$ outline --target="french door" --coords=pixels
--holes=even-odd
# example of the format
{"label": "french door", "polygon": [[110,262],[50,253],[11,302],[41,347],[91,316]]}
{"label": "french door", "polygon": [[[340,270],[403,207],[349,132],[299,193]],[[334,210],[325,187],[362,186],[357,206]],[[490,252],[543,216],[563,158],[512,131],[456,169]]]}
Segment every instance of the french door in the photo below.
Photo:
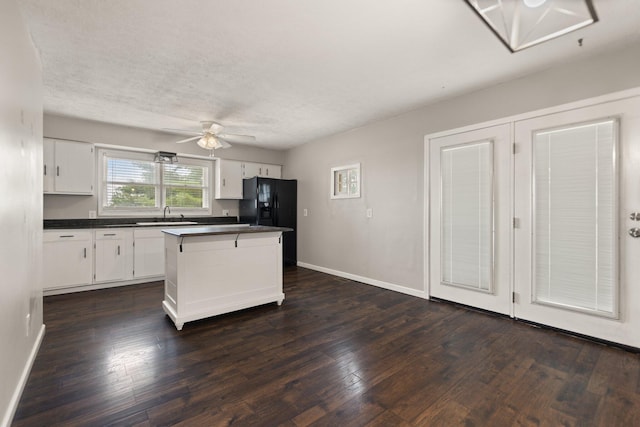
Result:
{"label": "french door", "polygon": [[539,116],[494,126],[429,139],[427,144],[429,205],[428,272],[429,295],[435,297],[634,347],[640,347],[640,95]]}
{"label": "french door", "polygon": [[429,245],[429,294],[434,297],[505,314],[511,314],[511,291],[510,286],[511,256],[511,167],[512,163],[511,124],[504,124],[428,140],[430,204]]}
{"label": "french door", "polygon": [[640,227],[634,212],[640,211],[640,98],[635,97],[516,122],[513,130],[518,151],[514,158],[514,214],[518,227],[514,229],[514,317],[640,348],[640,240],[629,235],[629,230]]}

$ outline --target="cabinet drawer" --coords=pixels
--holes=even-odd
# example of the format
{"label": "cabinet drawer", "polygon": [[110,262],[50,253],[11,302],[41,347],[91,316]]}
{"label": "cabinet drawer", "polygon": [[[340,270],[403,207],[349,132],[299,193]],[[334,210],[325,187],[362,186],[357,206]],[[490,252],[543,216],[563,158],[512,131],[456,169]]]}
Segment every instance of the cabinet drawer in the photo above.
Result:
{"label": "cabinet drawer", "polygon": [[108,229],[104,230],[95,230],[95,240],[114,240],[125,239],[131,235],[131,230],[119,230]]}
{"label": "cabinet drawer", "polygon": [[135,239],[144,238],[153,238],[164,237],[163,229],[166,229],[170,227],[164,227],[160,228],[153,227],[151,228],[135,229],[134,233]]}
{"label": "cabinet drawer", "polygon": [[80,231],[76,229],[71,230],[64,230],[48,231],[44,231],[43,236],[43,242],[70,241],[77,241],[92,240],[92,231]]}

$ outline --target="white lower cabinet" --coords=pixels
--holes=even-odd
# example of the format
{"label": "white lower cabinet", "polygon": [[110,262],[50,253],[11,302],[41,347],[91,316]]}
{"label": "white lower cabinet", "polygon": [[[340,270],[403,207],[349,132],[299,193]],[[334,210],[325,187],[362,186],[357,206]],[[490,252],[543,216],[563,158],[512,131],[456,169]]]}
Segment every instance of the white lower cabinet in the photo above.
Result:
{"label": "white lower cabinet", "polygon": [[136,229],[134,232],[134,278],[140,278],[145,277],[160,276],[164,275],[165,262],[164,243],[164,234],[162,231],[163,228],[146,228],[144,229]]}
{"label": "white lower cabinet", "polygon": [[43,289],[49,289],[87,285],[92,284],[93,248],[93,232],[80,230],[58,230],[54,231],[44,231],[43,236]]}
{"label": "white lower cabinet", "polygon": [[133,230],[118,230],[108,229],[108,230],[95,230],[95,259],[94,282],[107,282],[129,280],[133,278],[133,262],[134,258],[133,247]]}
{"label": "white lower cabinet", "polygon": [[120,282],[140,283],[147,279],[156,280],[165,275],[165,247],[163,230],[169,227],[142,228],[110,228],[91,230],[78,229],[58,230],[45,230],[43,234],[43,289],[51,293],[65,293],[64,288],[70,288],[66,292],[78,290],[83,287],[92,286],[85,289],[94,289],[105,287],[109,283],[113,286],[119,286]]}

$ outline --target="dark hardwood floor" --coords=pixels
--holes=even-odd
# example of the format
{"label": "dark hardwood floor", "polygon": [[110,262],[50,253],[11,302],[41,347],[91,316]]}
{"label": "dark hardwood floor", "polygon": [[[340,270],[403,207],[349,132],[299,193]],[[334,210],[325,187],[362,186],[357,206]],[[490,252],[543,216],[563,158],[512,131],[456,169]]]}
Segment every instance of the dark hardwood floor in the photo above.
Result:
{"label": "dark hardwood floor", "polygon": [[285,270],[285,303],[280,307],[272,304],[187,324],[179,333],[161,310],[162,282],[44,298],[44,312],[47,332],[14,420],[14,426],[97,425],[271,426],[282,425],[365,426],[460,425],[470,426],[561,425],[640,426],[640,355],[445,303],[431,302],[301,268]]}

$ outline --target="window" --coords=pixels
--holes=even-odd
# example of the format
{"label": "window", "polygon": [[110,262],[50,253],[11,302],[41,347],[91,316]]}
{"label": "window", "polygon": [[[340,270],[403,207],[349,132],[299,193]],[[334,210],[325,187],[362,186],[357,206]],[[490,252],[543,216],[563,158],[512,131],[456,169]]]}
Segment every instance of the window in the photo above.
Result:
{"label": "window", "polygon": [[111,150],[100,150],[100,176],[102,177],[99,194],[99,210],[101,215],[129,215],[133,214],[156,215],[162,213],[164,206],[170,206],[173,213],[198,214],[210,214],[210,198],[211,162],[181,157],[179,163],[154,163],[153,154]]}
{"label": "window", "polygon": [[360,163],[351,165],[335,167],[331,169],[331,199],[350,198],[356,198],[360,197]]}

